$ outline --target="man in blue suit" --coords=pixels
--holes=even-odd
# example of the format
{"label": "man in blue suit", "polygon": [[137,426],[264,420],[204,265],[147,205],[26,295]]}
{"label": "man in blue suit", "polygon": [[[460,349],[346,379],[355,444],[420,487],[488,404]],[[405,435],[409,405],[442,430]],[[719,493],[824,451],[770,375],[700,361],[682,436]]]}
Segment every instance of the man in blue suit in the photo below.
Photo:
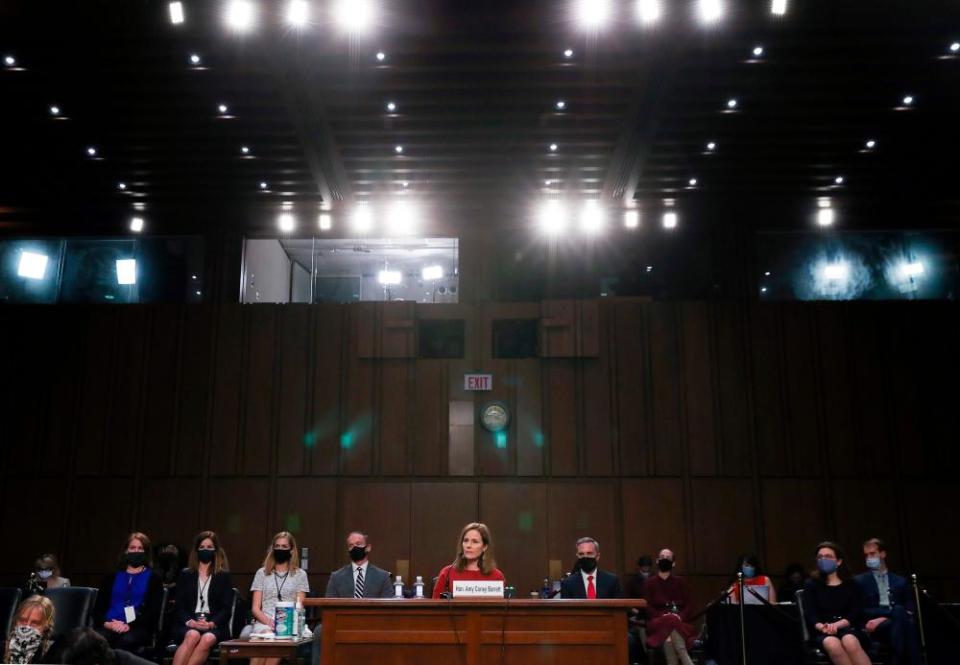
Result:
{"label": "man in blue suit", "polygon": [[868,571],[854,577],[863,591],[864,603],[865,629],[872,639],[890,645],[894,665],[920,665],[921,660],[913,617],[914,605],[910,587],[906,579],[889,571],[886,564],[887,553],[885,543],[880,538],[871,538],[862,545]]}

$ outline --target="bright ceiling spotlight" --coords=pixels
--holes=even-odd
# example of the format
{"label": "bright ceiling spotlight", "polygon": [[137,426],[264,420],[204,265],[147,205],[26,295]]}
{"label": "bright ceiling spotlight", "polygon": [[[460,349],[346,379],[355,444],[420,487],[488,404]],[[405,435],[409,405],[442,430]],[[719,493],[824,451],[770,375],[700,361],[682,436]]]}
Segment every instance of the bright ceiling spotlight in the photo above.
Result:
{"label": "bright ceiling spotlight", "polygon": [[136,283],[136,259],[117,259],[116,263],[117,284],[122,285],[132,285]]}
{"label": "bright ceiling spotlight", "polygon": [[387,111],[391,112],[391,113],[396,111],[397,110],[397,106],[395,102],[391,101],[387,103],[386,107]]}
{"label": "bright ceiling spotlight", "polygon": [[558,145],[555,143],[551,143],[549,146],[549,150],[552,152],[556,152],[558,149]]}
{"label": "bright ceiling spotlight", "polygon": [[386,58],[386,54],[384,52],[380,51],[376,53],[376,58],[379,62],[383,62]]}
{"label": "bright ceiling spotlight", "polygon": [[380,271],[379,271],[377,279],[380,284],[384,286],[397,285],[401,284],[402,280],[402,273],[399,271],[385,269]]}
{"label": "bright ceiling spotlight", "polygon": [[231,29],[238,32],[246,32],[253,28],[256,20],[257,6],[250,0],[230,0],[226,6],[224,17],[226,25]]}
{"label": "bright ceiling spotlight", "polygon": [[51,116],[59,116],[61,112],[61,110],[59,106],[55,105],[51,105],[49,108],[49,112]]}
{"label": "bright ceiling spotlight", "polygon": [[822,227],[827,227],[832,226],[835,221],[835,212],[833,208],[829,207],[821,207],[817,213],[817,224]]}
{"label": "bright ceiling spotlight", "polygon": [[568,213],[562,202],[555,200],[550,200],[541,203],[538,213],[538,223],[541,230],[550,235],[558,235],[566,231],[568,223]]}
{"label": "bright ceiling spotlight", "polygon": [[598,30],[604,27],[609,21],[612,14],[612,4],[611,0],[575,0],[574,11],[575,18],[580,27],[587,30]]}
{"label": "bright ceiling spotlight", "polygon": [[394,149],[396,154],[402,154],[404,151],[404,147],[401,145],[396,145]]}
{"label": "bright ceiling spotlight", "polygon": [[591,199],[584,202],[580,214],[580,228],[582,232],[594,234],[600,232],[604,227],[606,215],[603,209],[596,200]]}
{"label": "bright ceiling spotlight", "polygon": [[706,144],[706,149],[708,152],[712,152],[716,150],[717,148],[717,143],[713,141],[711,141]]}
{"label": "bright ceiling spotlight", "polygon": [[268,183],[262,180],[259,184],[259,188],[264,191],[268,189]]}
{"label": "bright ceiling spotlight", "polygon": [[555,108],[560,111],[564,110],[566,107],[566,102],[563,100],[558,100],[555,104]]}
{"label": "bright ceiling spotlight", "polygon": [[184,13],[183,2],[175,1],[173,2],[169,2],[168,6],[170,22],[175,25],[183,24],[185,19]]}
{"label": "bright ceiling spotlight", "polygon": [[692,188],[697,186],[698,182],[697,178],[690,178],[688,182],[688,186]]}
{"label": "bright ceiling spotlight", "polygon": [[199,66],[201,63],[201,58],[198,54],[194,53],[189,56],[189,60],[192,66]]}
{"label": "bright ceiling spotlight", "polygon": [[737,108],[738,104],[738,100],[736,98],[732,98],[727,101],[726,105],[728,109],[733,110]]}
{"label": "bright ceiling spotlight", "polygon": [[354,34],[363,34],[368,32],[372,29],[376,15],[376,10],[373,0],[337,0],[332,10],[335,23],[344,31]]}
{"label": "bright ceiling spotlight", "polygon": [[143,217],[133,217],[130,222],[130,227],[129,227],[132,232],[139,233],[143,231],[145,224]]}
{"label": "bright ceiling spotlight", "polygon": [[661,0],[638,0],[636,4],[636,10],[637,18],[642,25],[651,25],[657,22],[661,19],[663,13]]}
{"label": "bright ceiling spotlight", "polygon": [[573,57],[574,53],[573,49],[568,48],[564,50],[563,54],[565,58],[569,58]]}
{"label": "bright ceiling spotlight", "polygon": [[305,0],[290,0],[287,8],[286,17],[287,21],[291,26],[299,28],[306,26],[309,21],[309,3]]}
{"label": "bright ceiling spotlight", "polygon": [[925,271],[924,264],[918,260],[914,262],[904,262],[899,265],[898,271],[902,278],[907,279],[916,278],[922,276]]}
{"label": "bright ceiling spotlight", "polygon": [[915,101],[913,96],[911,95],[907,95],[903,97],[902,102],[904,106],[912,106],[914,102]]}
{"label": "bright ceiling spotlight", "polygon": [[87,156],[92,157],[96,157],[98,153],[96,147],[92,146],[91,146],[86,149]]}
{"label": "bright ceiling spotlight", "polygon": [[666,229],[675,229],[678,224],[678,216],[676,212],[672,211],[668,211],[663,214],[662,221],[663,227]]}
{"label": "bright ceiling spotlight", "polygon": [[639,227],[640,219],[640,214],[638,210],[627,210],[624,214],[624,226],[628,229],[635,229]]}
{"label": "bright ceiling spotlight", "polygon": [[951,53],[956,53],[960,52],[960,42],[954,42],[950,44],[949,49]]}
{"label": "bright ceiling spotlight", "polygon": [[823,268],[823,275],[825,279],[833,281],[845,281],[849,278],[850,268],[849,264],[844,261],[838,261],[838,262],[826,264]]}
{"label": "bright ceiling spotlight", "polygon": [[328,231],[332,229],[332,216],[328,213],[320,213],[318,217],[318,223],[320,231]]}
{"label": "bright ceiling spotlight", "polygon": [[755,58],[759,58],[763,56],[764,52],[764,47],[760,45],[756,45],[752,50],[752,54]]}
{"label": "bright ceiling spotlight", "polygon": [[10,67],[15,67],[17,63],[16,58],[11,55],[6,55],[4,58],[4,62],[5,66]]}
{"label": "bright ceiling spotlight", "polygon": [[778,16],[782,16],[786,14],[788,5],[788,0],[771,0],[771,14]]}
{"label": "bright ceiling spotlight", "polygon": [[865,145],[866,149],[871,150],[875,148],[877,144],[876,140],[872,139],[870,139],[865,142]]}
{"label": "bright ceiling spotlight", "polygon": [[397,201],[390,205],[387,222],[389,231],[392,235],[399,236],[411,235],[415,230],[418,214],[413,204],[407,201]]}
{"label": "bright ceiling spotlight", "polygon": [[229,112],[229,108],[226,104],[220,103],[217,108],[218,111],[221,115],[225,115]]}
{"label": "bright ceiling spotlight", "polygon": [[241,153],[244,155],[249,155],[250,153],[250,148],[247,146],[241,146]]}
{"label": "bright ceiling spotlight", "polygon": [[296,226],[296,220],[293,214],[288,212],[282,212],[277,219],[279,228],[281,232],[288,233],[293,231]]}
{"label": "bright ceiling spotlight", "polygon": [[23,251],[18,262],[18,276],[30,279],[40,280],[44,278],[45,271],[48,261],[49,256],[35,252]]}
{"label": "bright ceiling spotlight", "polygon": [[700,19],[703,23],[708,24],[715,23],[721,19],[725,11],[723,0],[699,0],[697,12]]}
{"label": "bright ceiling spotlight", "polygon": [[364,202],[359,202],[353,209],[351,215],[351,225],[354,230],[359,233],[367,233],[371,231],[373,227],[373,213],[371,205]]}
{"label": "bright ceiling spotlight", "polygon": [[424,266],[421,272],[423,281],[433,281],[442,279],[444,275],[444,271],[441,265]]}
{"label": "bright ceiling spotlight", "polygon": [[117,187],[120,191],[124,191],[128,188],[127,187],[126,183],[122,182],[118,182]]}
{"label": "bright ceiling spotlight", "polygon": [[845,180],[843,176],[836,176],[834,180],[834,184],[838,186],[844,184]]}

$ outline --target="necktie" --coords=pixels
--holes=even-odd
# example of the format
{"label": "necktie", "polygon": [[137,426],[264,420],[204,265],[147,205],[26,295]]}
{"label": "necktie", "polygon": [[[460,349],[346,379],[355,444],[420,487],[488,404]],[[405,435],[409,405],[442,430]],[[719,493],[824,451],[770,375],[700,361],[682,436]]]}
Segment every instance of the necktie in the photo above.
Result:
{"label": "necktie", "polygon": [[596,589],[594,583],[594,575],[588,575],[587,596],[588,599],[596,599]]}
{"label": "necktie", "polygon": [[358,566],[357,570],[357,574],[355,583],[355,587],[354,598],[363,598],[364,586],[363,568]]}

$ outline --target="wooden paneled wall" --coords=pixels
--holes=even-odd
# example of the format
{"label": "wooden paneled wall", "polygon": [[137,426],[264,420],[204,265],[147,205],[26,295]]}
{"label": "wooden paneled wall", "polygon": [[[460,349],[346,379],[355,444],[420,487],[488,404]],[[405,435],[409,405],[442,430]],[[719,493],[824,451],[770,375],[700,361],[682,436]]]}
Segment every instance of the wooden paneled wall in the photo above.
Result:
{"label": "wooden paneled wall", "polygon": [[[524,594],[547,574],[550,560],[572,564],[574,539],[591,534],[602,543],[602,566],[624,573],[638,556],[670,545],[702,601],[719,589],[740,551],[757,551],[773,573],[795,560],[811,564],[813,544],[828,537],[848,545],[859,568],[859,542],[872,534],[887,538],[896,568],[915,570],[948,595],[958,596],[954,555],[960,543],[960,520],[956,512],[960,440],[956,379],[960,374],[960,310],[952,303],[818,304],[652,303],[628,300],[467,305],[0,307],[2,349],[2,525],[8,545],[0,550],[0,580],[20,580],[38,552],[58,552],[68,577],[88,584],[109,568],[126,531],[142,529],[156,540],[187,543],[200,527],[221,531],[240,585],[247,585],[274,531],[290,528],[310,548],[313,585],[345,561],[343,535],[351,528],[370,532],[377,564],[429,577],[452,558],[460,526],[477,518],[492,525],[500,567]],[[551,337],[550,348],[573,350],[559,358],[491,359],[491,321],[506,318],[562,318],[566,310],[575,345]],[[462,317],[467,331],[466,358],[450,360],[418,359],[409,320]],[[505,444],[474,424],[478,406],[494,398],[509,403],[513,417]],[[470,370],[494,373],[492,394],[464,393],[462,375]]]}

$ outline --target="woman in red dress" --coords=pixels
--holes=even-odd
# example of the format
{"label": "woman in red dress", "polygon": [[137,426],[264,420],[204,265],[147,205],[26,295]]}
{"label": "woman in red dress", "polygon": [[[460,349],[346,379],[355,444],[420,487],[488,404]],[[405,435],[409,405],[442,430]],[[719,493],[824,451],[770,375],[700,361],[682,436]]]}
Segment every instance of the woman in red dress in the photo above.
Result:
{"label": "woman in red dress", "polygon": [[658,573],[651,576],[644,582],[644,595],[647,600],[648,619],[647,624],[647,644],[654,648],[662,647],[666,661],[670,665],[681,663],[685,665],[694,665],[687,651],[687,646],[695,636],[695,629],[689,622],[692,610],[685,580],[672,574],[674,555],[670,549],[662,549],[657,558]]}
{"label": "woman in red dress", "polygon": [[452,582],[462,580],[470,581],[487,580],[505,581],[504,575],[496,566],[493,551],[492,537],[488,528],[485,524],[474,522],[467,525],[462,529],[454,562],[441,570],[433,590],[432,598],[440,599],[442,593],[452,593]]}

